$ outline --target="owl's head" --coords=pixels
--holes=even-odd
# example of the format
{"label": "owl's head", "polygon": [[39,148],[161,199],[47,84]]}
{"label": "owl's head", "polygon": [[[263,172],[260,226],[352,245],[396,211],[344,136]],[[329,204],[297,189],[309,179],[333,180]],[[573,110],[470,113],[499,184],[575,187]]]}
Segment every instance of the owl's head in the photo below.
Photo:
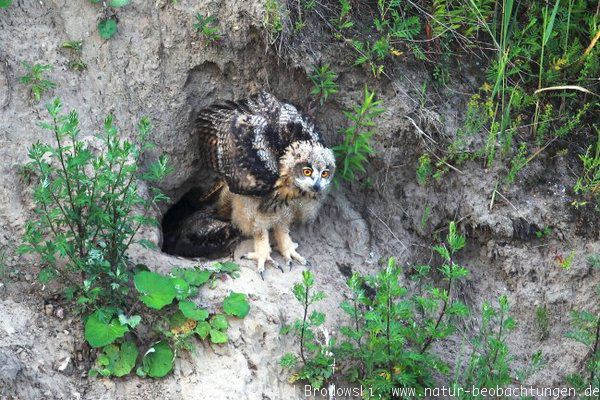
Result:
{"label": "owl's head", "polygon": [[321,143],[313,141],[298,141],[289,145],[280,161],[280,171],[281,175],[286,175],[289,183],[304,192],[311,193],[323,193],[327,191],[332,181],[335,170],[335,157],[332,150],[323,146]]}

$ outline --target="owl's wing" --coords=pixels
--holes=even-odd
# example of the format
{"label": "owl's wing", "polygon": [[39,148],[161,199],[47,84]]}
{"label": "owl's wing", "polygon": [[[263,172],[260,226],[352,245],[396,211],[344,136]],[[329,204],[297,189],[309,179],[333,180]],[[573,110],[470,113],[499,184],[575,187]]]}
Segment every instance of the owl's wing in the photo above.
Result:
{"label": "owl's wing", "polygon": [[165,250],[169,253],[185,257],[204,257],[227,249],[238,237],[239,233],[232,224],[208,213],[204,210],[200,210],[187,217],[170,237],[168,242],[166,242]]}
{"label": "owl's wing", "polygon": [[200,112],[196,126],[212,168],[224,178],[233,193],[258,196],[263,196],[271,192],[278,178],[278,162],[282,144],[276,123],[274,123],[270,115],[278,113],[277,107],[278,103],[264,104],[258,109],[255,97],[237,102],[228,102],[221,105],[214,105]]}

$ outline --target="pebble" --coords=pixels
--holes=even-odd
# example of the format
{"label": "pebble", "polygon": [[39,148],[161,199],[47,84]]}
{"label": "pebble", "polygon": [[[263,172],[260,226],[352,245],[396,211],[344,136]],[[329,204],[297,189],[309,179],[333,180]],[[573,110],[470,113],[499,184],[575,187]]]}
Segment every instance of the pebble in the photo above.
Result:
{"label": "pebble", "polygon": [[58,307],[55,313],[56,317],[60,319],[64,319],[64,308],[60,307]]}
{"label": "pebble", "polygon": [[46,304],[44,308],[45,314],[49,316],[51,316],[53,314],[54,308],[52,304]]}
{"label": "pebble", "polygon": [[61,363],[58,367],[57,369],[61,372],[65,371],[69,364],[71,359],[70,357],[66,357]]}

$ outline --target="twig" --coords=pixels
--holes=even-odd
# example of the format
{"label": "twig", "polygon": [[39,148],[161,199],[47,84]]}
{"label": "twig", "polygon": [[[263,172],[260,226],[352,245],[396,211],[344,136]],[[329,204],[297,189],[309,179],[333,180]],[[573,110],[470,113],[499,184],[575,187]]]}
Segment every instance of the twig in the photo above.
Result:
{"label": "twig", "polygon": [[424,136],[428,139],[434,144],[437,145],[437,142],[429,135],[424,132],[416,123],[411,117],[407,116],[405,116],[406,119],[410,121],[415,128],[420,134]]}
{"label": "twig", "polygon": [[391,229],[388,224],[387,224],[376,214],[369,208],[366,209],[381,222],[387,229],[394,238],[395,239],[402,245],[404,249],[408,251],[408,250],[407,246],[403,243]]}
{"label": "twig", "polygon": [[562,85],[560,86],[555,86],[543,88],[538,89],[534,91],[534,94],[538,94],[546,91],[561,90],[575,90],[596,96],[598,96],[597,94],[583,87],[576,85]]}

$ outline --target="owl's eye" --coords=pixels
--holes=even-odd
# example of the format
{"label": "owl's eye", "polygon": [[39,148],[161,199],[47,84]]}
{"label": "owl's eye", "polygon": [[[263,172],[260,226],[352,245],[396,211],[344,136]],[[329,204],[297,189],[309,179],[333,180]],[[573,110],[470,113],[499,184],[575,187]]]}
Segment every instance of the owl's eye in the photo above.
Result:
{"label": "owl's eye", "polygon": [[305,167],[304,169],[303,167],[303,171],[302,169],[304,175],[307,176],[307,177],[312,175],[313,170],[311,168]]}
{"label": "owl's eye", "polygon": [[323,170],[325,171],[322,171],[321,176],[323,178],[327,178],[330,174],[331,173],[327,170]]}

